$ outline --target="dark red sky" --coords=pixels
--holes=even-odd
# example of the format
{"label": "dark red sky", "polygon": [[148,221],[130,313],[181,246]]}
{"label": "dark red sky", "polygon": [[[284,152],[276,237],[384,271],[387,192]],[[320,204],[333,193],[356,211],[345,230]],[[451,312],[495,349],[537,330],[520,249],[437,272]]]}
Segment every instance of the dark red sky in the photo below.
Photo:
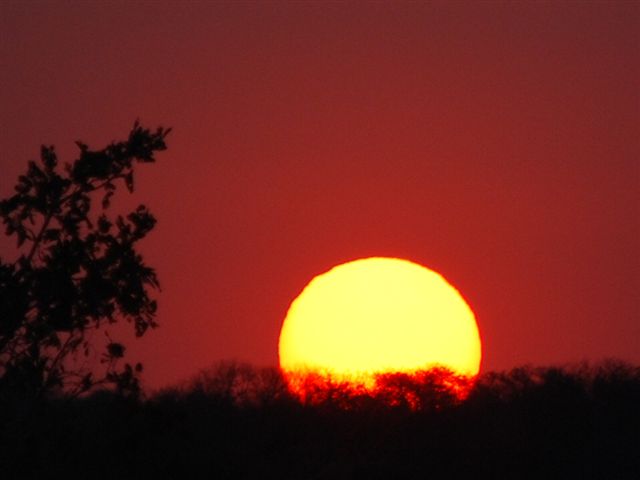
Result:
{"label": "dark red sky", "polygon": [[[174,126],[168,149],[156,165],[141,167],[135,200],[149,204],[160,222],[144,246],[145,258],[158,269],[163,288],[160,298],[159,329],[129,346],[132,357],[145,360],[148,385],[156,387],[182,379],[220,359],[239,359],[262,365],[276,364],[278,331],[290,302],[314,275],[346,260],[375,255],[406,257],[439,271],[461,291],[477,314],[484,347],[483,370],[503,369],[527,362],[545,364],[618,357],[640,363],[640,88],[640,6],[637,2],[469,3],[391,4],[235,3],[24,2],[4,1],[0,5],[0,196],[7,196],[27,160],[37,157],[40,143],[54,143],[65,158],[74,159],[76,138],[98,147],[125,136],[137,116],[148,126]],[[1,238],[0,251],[7,260],[13,243]]]}

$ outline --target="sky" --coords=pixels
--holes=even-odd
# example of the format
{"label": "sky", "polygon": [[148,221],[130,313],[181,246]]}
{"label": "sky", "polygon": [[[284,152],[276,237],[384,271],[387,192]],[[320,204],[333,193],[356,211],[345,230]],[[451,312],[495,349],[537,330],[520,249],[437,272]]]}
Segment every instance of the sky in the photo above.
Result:
{"label": "sky", "polygon": [[[10,195],[16,180],[44,144],[55,144],[63,161],[76,159],[78,139],[96,149],[125,138],[137,117],[146,127],[171,126],[168,147],[153,165],[140,165],[133,197],[123,200],[119,207],[145,203],[158,218],[158,225],[141,246],[146,262],[156,268],[161,282],[157,330],[127,342],[129,359],[144,361],[146,386],[156,388],[178,382],[225,358],[276,366],[278,335],[289,304],[313,277],[344,261],[371,256],[405,257],[439,272],[460,291],[476,314],[483,344],[482,371],[503,370],[527,363],[545,365],[616,358],[640,363],[640,3],[630,2],[74,2],[0,2],[0,199]],[[14,240],[0,237],[0,258],[12,259]]]}

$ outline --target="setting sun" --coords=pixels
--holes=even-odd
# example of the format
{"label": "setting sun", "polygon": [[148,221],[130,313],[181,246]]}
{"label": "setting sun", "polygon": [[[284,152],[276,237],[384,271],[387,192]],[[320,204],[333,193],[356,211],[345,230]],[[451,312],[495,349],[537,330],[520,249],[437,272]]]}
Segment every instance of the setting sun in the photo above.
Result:
{"label": "setting sun", "polygon": [[336,379],[368,384],[377,373],[407,373],[441,366],[457,374],[471,377],[478,373],[481,357],[481,343],[474,314],[458,291],[439,274],[415,263],[403,259],[374,257],[354,261],[339,265],[313,279],[290,306],[282,327],[279,344],[280,368],[289,376],[306,372],[330,376]]}

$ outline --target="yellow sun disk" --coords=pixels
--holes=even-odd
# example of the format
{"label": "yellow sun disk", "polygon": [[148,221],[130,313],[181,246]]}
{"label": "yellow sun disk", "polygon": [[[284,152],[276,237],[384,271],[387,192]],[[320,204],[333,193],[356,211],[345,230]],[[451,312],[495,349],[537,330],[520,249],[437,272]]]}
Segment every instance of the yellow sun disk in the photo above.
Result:
{"label": "yellow sun disk", "polygon": [[340,378],[355,378],[383,372],[409,372],[441,365],[459,374],[472,376],[478,373],[481,354],[479,333],[473,313],[459,293],[438,274],[426,268],[406,260],[375,257],[342,264],[313,279],[293,302],[284,321],[279,344],[280,366],[286,372],[313,372],[327,374]]}

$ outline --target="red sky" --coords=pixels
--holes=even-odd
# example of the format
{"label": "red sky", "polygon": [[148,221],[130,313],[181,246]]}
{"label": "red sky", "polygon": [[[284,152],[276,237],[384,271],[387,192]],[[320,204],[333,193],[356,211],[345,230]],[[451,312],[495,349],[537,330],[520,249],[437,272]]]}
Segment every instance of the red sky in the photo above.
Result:
{"label": "red sky", "polygon": [[[134,201],[147,203],[160,221],[144,245],[145,259],[158,270],[163,288],[160,298],[159,329],[128,345],[131,357],[145,362],[147,385],[157,387],[178,381],[221,359],[241,359],[260,365],[276,365],[279,328],[290,302],[313,276],[347,260],[374,255],[406,257],[440,272],[461,291],[477,314],[484,347],[483,370],[506,369],[523,363],[548,364],[617,357],[640,363],[640,10],[638,2],[466,3],[303,3],[25,2],[3,1],[0,6],[0,197],[6,197],[41,143],[55,144],[64,159],[74,159],[76,138],[96,148],[125,137],[137,117],[147,126],[174,126],[168,149],[155,165],[140,168]],[[0,256],[10,260],[13,243],[0,239]]]}

